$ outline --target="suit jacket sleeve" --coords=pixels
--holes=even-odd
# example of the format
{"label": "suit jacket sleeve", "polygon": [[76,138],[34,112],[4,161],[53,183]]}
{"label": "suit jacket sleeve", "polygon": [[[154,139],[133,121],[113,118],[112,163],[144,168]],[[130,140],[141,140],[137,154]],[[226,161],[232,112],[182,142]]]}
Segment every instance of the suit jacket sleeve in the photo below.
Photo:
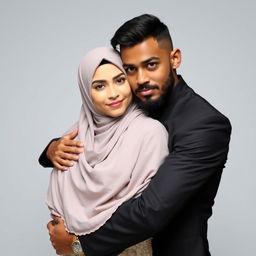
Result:
{"label": "suit jacket sleeve", "polygon": [[44,150],[41,154],[38,160],[40,165],[46,168],[47,167],[54,167],[52,163],[47,157],[46,153],[50,144],[54,141],[60,140],[58,139],[60,138],[55,138],[51,140],[48,144]]}
{"label": "suit jacket sleeve", "polygon": [[198,118],[185,127],[180,128],[173,137],[173,141],[169,141],[169,148],[173,150],[168,156],[149,185],[142,193],[140,197],[131,199],[119,207],[110,220],[96,232],[84,236],[80,236],[79,239],[87,256],[105,256],[116,255],[126,248],[150,237],[161,230],[165,225],[169,224],[172,220],[183,208],[188,203],[191,198],[195,196],[216,171],[221,171],[224,167],[227,156],[231,130],[230,122],[224,116],[216,115]]}

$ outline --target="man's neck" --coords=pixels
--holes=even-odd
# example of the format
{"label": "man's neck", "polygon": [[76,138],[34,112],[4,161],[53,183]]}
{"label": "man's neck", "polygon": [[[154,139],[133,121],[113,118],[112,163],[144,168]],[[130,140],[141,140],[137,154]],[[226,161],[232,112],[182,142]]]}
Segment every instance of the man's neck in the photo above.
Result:
{"label": "man's neck", "polygon": [[180,81],[178,75],[176,74],[176,70],[173,77],[174,79],[173,88],[177,87],[176,86],[179,82]]}

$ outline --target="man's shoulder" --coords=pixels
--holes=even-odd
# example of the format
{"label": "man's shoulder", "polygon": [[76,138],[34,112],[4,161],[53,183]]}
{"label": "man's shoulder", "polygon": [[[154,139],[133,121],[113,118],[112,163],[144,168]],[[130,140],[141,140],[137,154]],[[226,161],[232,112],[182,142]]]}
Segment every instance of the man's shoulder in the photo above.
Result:
{"label": "man's shoulder", "polygon": [[181,97],[179,97],[176,111],[180,112],[179,113],[178,115],[182,115],[182,114],[190,116],[191,119],[198,118],[200,119],[202,117],[211,115],[214,116],[220,116],[225,117],[222,113],[207,100],[203,97],[197,93],[190,87],[188,85],[184,85],[185,89],[184,87],[183,93],[179,95]]}
{"label": "man's shoulder", "polygon": [[227,127],[230,127],[230,123],[229,119],[203,97],[195,92],[193,89],[188,86],[187,85],[182,94],[180,94],[176,104],[170,113],[166,123],[168,127],[172,128],[179,132],[197,127],[199,128],[204,126],[205,123],[211,122],[213,126],[217,125],[221,123],[227,125]]}

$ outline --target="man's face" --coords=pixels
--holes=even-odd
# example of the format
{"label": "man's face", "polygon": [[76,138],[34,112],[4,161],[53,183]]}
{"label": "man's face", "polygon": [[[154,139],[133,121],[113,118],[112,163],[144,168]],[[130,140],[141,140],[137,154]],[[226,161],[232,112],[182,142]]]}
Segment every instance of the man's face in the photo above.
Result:
{"label": "man's face", "polygon": [[174,82],[173,71],[171,65],[171,51],[166,47],[160,43],[157,42],[154,38],[150,37],[142,42],[131,47],[126,47],[121,50],[121,57],[124,64],[124,67],[127,73],[128,80],[132,89],[134,93],[140,100],[145,102],[157,100],[160,96],[164,94],[166,86],[168,81],[172,83]]}

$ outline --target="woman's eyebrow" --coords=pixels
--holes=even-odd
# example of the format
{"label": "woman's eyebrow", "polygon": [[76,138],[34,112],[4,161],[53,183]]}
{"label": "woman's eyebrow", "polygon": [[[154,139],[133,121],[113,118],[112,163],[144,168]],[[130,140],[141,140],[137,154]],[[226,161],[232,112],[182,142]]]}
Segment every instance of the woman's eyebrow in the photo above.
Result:
{"label": "woman's eyebrow", "polygon": [[[105,80],[95,80],[92,82],[92,86],[94,83],[103,83],[107,81]],[[120,73],[114,77],[113,78],[114,81],[116,79],[123,75],[125,74],[122,72]]]}
{"label": "woman's eyebrow", "polygon": [[94,83],[103,83],[107,81],[105,80],[95,80],[92,82],[92,86]]}
{"label": "woman's eyebrow", "polygon": [[125,74],[122,72],[121,73],[117,75],[114,77],[113,78],[114,81],[116,79],[123,75]]}

